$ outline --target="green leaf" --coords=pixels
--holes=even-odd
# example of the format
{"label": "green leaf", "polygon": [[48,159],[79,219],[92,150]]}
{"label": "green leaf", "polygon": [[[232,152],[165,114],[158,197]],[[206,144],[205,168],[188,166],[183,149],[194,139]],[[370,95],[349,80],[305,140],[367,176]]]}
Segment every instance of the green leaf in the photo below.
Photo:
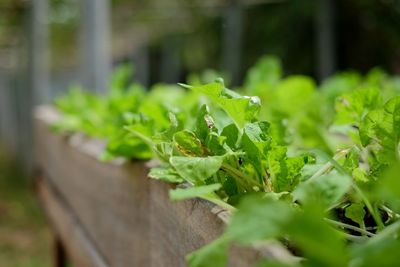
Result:
{"label": "green leaf", "polygon": [[196,127],[195,132],[197,137],[204,143],[206,139],[212,128],[214,128],[214,122],[212,118],[209,114],[208,108],[207,105],[202,105],[202,106],[197,114],[196,123]]}
{"label": "green leaf", "polygon": [[271,86],[277,83],[281,79],[282,75],[282,69],[280,60],[276,57],[272,56],[265,56],[257,61],[256,65],[250,68],[246,76],[245,83],[245,87],[247,92],[251,92],[253,94],[258,94],[263,89],[267,86]]}
{"label": "green leaf", "polygon": [[261,105],[260,104],[260,100],[256,97],[244,97],[228,89],[224,88],[223,83],[212,83],[207,85],[199,86],[193,86],[195,87],[187,86],[192,90],[204,94],[209,97],[222,107],[221,108],[232,118],[239,128],[243,128],[245,123],[253,120],[257,114]]}
{"label": "green leaf", "polygon": [[365,79],[366,83],[370,85],[379,86],[381,86],[382,83],[385,82],[385,78],[387,77],[387,73],[382,69],[378,67],[374,67],[376,68],[373,68],[366,74]]}
{"label": "green leaf", "polygon": [[169,113],[170,123],[170,127],[165,130],[157,132],[155,134],[152,138],[154,143],[165,142],[170,142],[173,138],[174,134],[180,130],[182,128],[178,121],[176,114],[175,114],[171,112]]}
{"label": "green leaf", "polygon": [[360,127],[360,137],[361,141],[364,146],[368,145],[374,147],[378,157],[378,161],[387,164],[397,157],[399,157],[400,126],[400,96],[390,99],[382,108],[371,111],[365,116]]}
{"label": "green leaf", "polygon": [[[264,121],[258,121],[260,122],[248,123],[245,125],[242,140],[242,146],[246,152],[255,156],[257,155],[260,159],[265,158],[265,157],[270,149],[272,139],[269,135],[269,123]],[[260,153],[254,153],[256,149]]]}
{"label": "green leaf", "polygon": [[220,198],[215,192],[220,189],[222,185],[218,183],[214,184],[204,185],[197,185],[192,187],[184,188],[179,188],[169,191],[169,195],[171,200],[182,200],[194,198],[201,198],[206,200],[217,205],[222,208],[232,211],[234,208],[229,204],[225,201]]}
{"label": "green leaf", "polygon": [[337,101],[335,106],[336,110],[336,115],[335,122],[340,125],[341,124],[353,124],[359,126],[364,117],[369,111],[377,108],[382,105],[382,98],[379,90],[375,88],[362,88],[352,92],[339,97]]}
{"label": "green leaf", "polygon": [[172,142],[157,142],[153,147],[154,150],[156,154],[157,155],[161,158],[160,159],[164,160],[164,161],[169,163],[169,159],[172,155],[174,150],[174,146],[173,146]]}
{"label": "green leaf", "polygon": [[264,152],[265,147],[266,143],[270,143],[271,139],[269,135],[269,128],[270,124],[268,122],[264,121],[258,121],[260,122],[248,123],[244,126],[244,131],[252,142],[260,149],[260,151]]}
{"label": "green leaf", "polygon": [[266,198],[259,194],[255,195],[251,195],[246,197],[239,203],[237,212],[234,215],[226,231],[226,235],[230,238],[239,242],[242,244],[251,244],[252,242],[274,238],[284,234],[285,229],[284,228],[285,223],[295,214],[289,204],[279,201],[275,201],[270,198]]}
{"label": "green leaf", "polygon": [[246,154],[246,156],[257,171],[261,178],[265,175],[265,170],[262,161],[266,156],[270,148],[271,140],[270,136],[268,135],[269,131],[269,123],[262,121],[261,122],[247,123],[244,128],[242,137],[241,142],[241,147]]}
{"label": "green leaf", "polygon": [[269,151],[268,158],[268,163],[270,176],[274,192],[292,191],[299,181],[302,168],[304,167],[304,157],[296,157],[290,158],[286,156],[287,148],[282,146],[276,146],[271,150]]}
{"label": "green leaf", "polygon": [[364,227],[364,218],[366,214],[365,210],[364,209],[364,205],[360,203],[354,203],[345,208],[345,216],[355,222],[359,224],[360,227]]}
{"label": "green leaf", "polygon": [[350,190],[352,183],[352,179],[348,176],[332,172],[318,177],[312,178],[298,185],[298,187],[294,190],[293,194],[294,198],[302,203],[311,203],[316,201],[320,203],[326,207],[330,207],[340,201],[345,194]]}
{"label": "green leaf", "polygon": [[[153,121],[156,128],[164,130],[170,128],[170,112],[176,113],[180,110],[175,107],[184,107],[187,105],[185,97],[185,91],[181,88],[176,86],[170,85],[155,85],[147,94],[145,98],[141,102],[138,111],[143,114],[148,118]],[[187,101],[190,103],[192,101]]]}
{"label": "green leaf", "polygon": [[138,138],[140,139],[150,147],[152,147],[153,143],[152,144],[153,128],[153,124],[148,122],[144,123],[138,123],[130,125],[124,126],[124,129],[130,133],[134,138]]}
{"label": "green leaf", "polygon": [[289,115],[295,114],[302,111],[308,104],[309,106],[309,101],[313,95],[316,89],[313,80],[308,77],[304,76],[291,76],[280,82],[277,86],[273,102],[269,103],[265,103],[272,105],[274,110],[276,110],[284,114]]}
{"label": "green leaf", "polygon": [[235,148],[238,142],[239,136],[239,131],[236,125],[232,123],[233,124],[230,124],[225,127],[224,128],[221,133],[221,136],[225,136],[226,138],[226,140],[225,141],[228,146],[233,149]]}
{"label": "green leaf", "polygon": [[219,156],[197,157],[187,157],[175,156],[170,158],[170,163],[175,169],[181,177],[192,184],[204,184],[204,181],[209,178],[219,170],[224,160],[224,156]]}
{"label": "green leaf", "polygon": [[197,86],[188,86],[183,84],[179,84],[182,86],[190,89],[196,92],[198,92],[207,96],[215,100],[219,99],[224,88],[224,86],[223,84],[218,82],[213,82],[215,83],[210,83],[205,85]]}
{"label": "green leaf", "polygon": [[234,178],[230,176],[227,175],[225,178],[225,180],[223,183],[223,188],[227,195],[229,196],[233,196],[238,195],[238,186]]}
{"label": "green leaf", "polygon": [[204,185],[200,186],[191,187],[183,189],[184,188],[179,188],[172,190],[169,191],[169,195],[172,201],[173,200],[181,200],[199,197],[202,198],[206,198],[215,197],[215,196],[214,192],[221,188],[222,186],[223,185],[217,183],[217,184]]}
{"label": "green leaf", "polygon": [[225,140],[226,138],[223,136],[218,135],[216,132],[211,132],[208,137],[206,141],[207,148],[209,151],[211,155],[223,155],[227,153],[227,151],[224,146]]}
{"label": "green leaf", "polygon": [[365,183],[369,181],[371,177],[368,177],[367,171],[364,165],[360,164],[360,160],[362,163],[361,155],[360,157],[361,150],[357,147],[359,146],[355,146],[350,149],[350,150],[346,155],[343,161],[341,164],[343,168],[347,173],[351,174],[354,179],[356,182]]}
{"label": "green leaf", "polygon": [[247,121],[251,121],[253,116],[252,116],[254,112],[250,112],[250,100],[248,99],[222,99],[218,102],[221,106],[235,122],[239,128],[243,128],[243,127]]}
{"label": "green leaf", "polygon": [[111,139],[107,144],[105,151],[108,155],[108,156],[102,159],[110,159],[114,158],[118,156],[127,158],[142,159],[151,159],[154,155],[151,149],[148,144],[144,143],[141,139],[130,136],[125,134],[121,136],[117,136]]}
{"label": "green leaf", "polygon": [[301,212],[297,211],[290,221],[285,226],[285,233],[294,244],[299,247],[306,259],[306,266],[311,266],[315,267],[324,266],[328,267],[349,266],[348,263],[349,256],[345,247],[346,240],[345,240],[344,235],[333,228],[323,219],[326,215],[317,199],[313,202],[303,206],[303,210]]}
{"label": "green leaf", "polygon": [[400,240],[398,237],[400,233],[400,221],[398,221],[385,228],[384,230],[368,240],[369,241],[359,244],[354,244],[350,247],[351,251],[351,259],[350,266],[355,266],[372,267],[379,266],[388,267],[397,266],[399,261],[398,254],[400,250]]}
{"label": "green leaf", "polygon": [[148,175],[151,178],[164,181],[170,183],[181,183],[184,181],[175,170],[170,167],[166,166],[162,167],[152,167]]}
{"label": "green leaf", "polygon": [[238,210],[234,215],[228,228],[225,235],[229,239],[247,245],[270,239],[280,238],[285,237],[303,252],[307,259],[307,266],[347,266],[348,257],[344,247],[345,241],[343,236],[326,223],[323,219],[324,214],[321,208],[315,202],[301,210],[296,209],[289,203],[259,196],[248,196],[238,205]]}
{"label": "green leaf", "polygon": [[226,264],[228,257],[229,240],[223,238],[219,238],[211,243],[193,252],[186,257],[187,261],[189,267],[226,267]]}
{"label": "green leaf", "polygon": [[324,81],[319,89],[323,96],[327,99],[329,104],[333,104],[336,98],[339,96],[354,90],[354,89],[358,87],[361,81],[361,75],[354,71],[345,71],[347,72],[342,72],[335,74],[331,77],[329,77]]}
{"label": "green leaf", "polygon": [[343,163],[342,165],[345,170],[349,173],[351,173],[355,168],[359,167],[360,154],[360,150],[356,147],[352,147],[348,153],[347,153]]}
{"label": "green leaf", "polygon": [[366,170],[360,167],[357,167],[352,170],[351,174],[355,181],[358,182],[365,183],[370,181],[370,179],[369,175],[368,175]]}
{"label": "green leaf", "polygon": [[174,134],[173,139],[177,149],[179,151],[184,155],[189,156],[200,156],[204,155],[205,152],[203,146],[201,142],[192,131],[184,130]]}
{"label": "green leaf", "polygon": [[111,78],[111,88],[112,92],[115,91],[122,91],[126,88],[128,87],[128,83],[130,78],[132,77],[134,70],[133,66],[130,64],[123,64],[119,66],[114,71]]}
{"label": "green leaf", "polygon": [[372,193],[375,200],[378,201],[383,201],[389,204],[391,208],[395,210],[398,213],[400,213],[400,175],[399,177],[400,171],[400,160],[393,162],[389,168],[385,170],[380,179],[376,185],[375,189]]}

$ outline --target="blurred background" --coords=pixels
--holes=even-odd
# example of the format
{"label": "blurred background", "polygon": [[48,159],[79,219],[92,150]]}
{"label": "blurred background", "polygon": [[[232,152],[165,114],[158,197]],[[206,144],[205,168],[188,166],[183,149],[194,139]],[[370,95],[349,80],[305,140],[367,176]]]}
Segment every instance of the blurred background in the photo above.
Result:
{"label": "blurred background", "polygon": [[212,69],[222,73],[231,86],[240,85],[246,72],[263,54],[276,55],[281,59],[286,74],[304,74],[312,76],[318,83],[337,71],[353,69],[364,73],[376,65],[393,74],[400,74],[400,0],[153,0],[0,0],[0,266],[50,266],[51,237],[42,214],[30,189],[29,177],[32,172],[32,110],[35,105],[51,102],[54,97],[61,94],[72,84],[82,84],[85,88],[101,93],[106,91],[112,69],[120,63],[133,63],[135,67],[134,79],[147,86],[160,82],[176,83],[185,82],[190,75]]}

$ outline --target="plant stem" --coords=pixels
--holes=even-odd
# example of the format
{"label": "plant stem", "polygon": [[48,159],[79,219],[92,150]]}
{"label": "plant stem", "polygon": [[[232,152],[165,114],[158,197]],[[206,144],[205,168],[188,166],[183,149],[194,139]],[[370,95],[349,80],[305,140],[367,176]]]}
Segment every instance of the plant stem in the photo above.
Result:
{"label": "plant stem", "polygon": [[364,229],[348,224],[340,222],[326,218],[325,219],[326,221],[334,225],[351,230],[352,230],[371,237],[376,235]]}
{"label": "plant stem", "polygon": [[[248,188],[249,189],[247,184],[244,182],[251,182],[252,179],[251,179],[243,173],[236,169],[225,163],[222,164],[222,169],[229,173],[231,175],[236,178],[236,179],[244,188]],[[261,188],[260,185],[256,184],[252,184],[258,186]]]}
{"label": "plant stem", "polygon": [[[345,149],[343,150],[342,150],[338,153],[328,162],[309,179],[306,181],[308,182],[320,176],[329,170],[333,167],[335,167],[342,173],[351,176],[348,172],[344,170],[342,166],[340,166],[337,162],[337,160],[349,153],[350,149]],[[377,211],[372,205],[368,199],[354,181],[352,183],[352,187],[361,198],[365,204],[365,205],[371,214],[378,227],[378,231],[383,229],[385,227],[380,216],[377,213]]]}
{"label": "plant stem", "polygon": [[388,226],[382,231],[378,234],[371,238],[369,243],[372,244],[386,239],[392,236],[393,238],[400,229],[400,221],[396,221],[396,222]]}
{"label": "plant stem", "polygon": [[365,205],[371,214],[378,227],[378,231],[383,229],[385,227],[381,218],[376,212],[377,212],[372,205],[368,199],[358,186],[353,182],[352,186],[353,188],[356,192],[362,199],[365,204]]}
{"label": "plant stem", "polygon": [[364,236],[357,236],[346,233],[340,232],[343,234],[344,234],[347,239],[354,242],[363,242],[367,240],[368,240],[368,238]]}
{"label": "plant stem", "polygon": [[386,212],[390,215],[389,216],[395,219],[399,219],[400,218],[400,214],[397,213],[392,210],[386,206],[384,205],[382,205],[381,208]]}
{"label": "plant stem", "polygon": [[[310,181],[311,181],[321,176],[332,169],[334,166],[331,161],[329,161],[321,167],[312,177],[307,180]],[[336,161],[344,156],[348,153],[349,153],[350,149],[345,149],[334,155],[333,160]]]}
{"label": "plant stem", "polygon": [[211,197],[209,197],[205,196],[201,198],[203,198],[213,203],[222,208],[232,212],[236,210],[237,209],[226,202],[220,199]]}

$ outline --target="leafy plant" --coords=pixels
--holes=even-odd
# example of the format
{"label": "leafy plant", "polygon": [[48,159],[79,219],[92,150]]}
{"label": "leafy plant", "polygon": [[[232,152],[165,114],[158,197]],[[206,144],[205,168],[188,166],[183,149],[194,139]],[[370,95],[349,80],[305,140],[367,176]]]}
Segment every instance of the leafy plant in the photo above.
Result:
{"label": "leafy plant", "polygon": [[179,185],[169,193],[172,201],[198,197],[205,199],[233,212],[233,217],[224,234],[220,238],[188,256],[189,266],[226,266],[230,244],[249,246],[264,244],[272,239],[285,245],[292,254],[300,257],[293,260],[270,259],[260,262],[258,266],[396,266],[395,251],[399,249],[400,213],[400,181],[397,177],[400,164],[400,95],[398,78],[390,76],[376,68],[365,76],[352,72],[338,74],[322,83],[319,89],[311,78],[297,75],[283,78],[280,61],[273,57],[266,57],[250,70],[244,86],[239,92],[227,89],[222,79],[203,85],[197,83],[193,85],[157,85],[147,92],[137,84],[129,85],[128,79],[130,71],[126,66],[116,72],[109,95],[101,97],[75,89],[55,103],[64,116],[54,127],[61,131],[82,132],[90,136],[106,139],[108,143],[103,159],[119,156],[138,159],[159,158],[160,164],[150,170],[149,177]]}

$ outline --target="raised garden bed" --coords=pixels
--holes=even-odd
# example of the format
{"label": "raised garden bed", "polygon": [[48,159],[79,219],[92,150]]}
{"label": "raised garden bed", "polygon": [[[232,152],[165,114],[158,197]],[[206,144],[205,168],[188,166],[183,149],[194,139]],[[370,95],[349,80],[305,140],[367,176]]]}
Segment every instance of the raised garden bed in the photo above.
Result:
{"label": "raised garden bed", "polygon": [[[56,100],[55,105],[61,116],[49,107],[39,108],[36,114],[38,165],[42,171],[38,183],[38,188],[60,240],[57,247],[61,260],[64,249],[75,263],[82,262],[90,266],[186,266],[196,267],[257,266],[333,266],[396,266],[398,260],[391,251],[400,250],[397,232],[400,228],[399,183],[397,176],[399,172],[400,100],[397,78],[378,73],[381,88],[376,88],[376,71],[354,82],[354,76],[335,76],[317,89],[312,79],[302,76],[292,76],[278,80],[254,80],[238,93],[225,87],[223,79],[203,85],[157,86],[146,92],[140,85],[124,83],[125,68],[117,71],[110,92],[103,97],[73,87],[66,96]],[[276,60],[266,58],[250,72],[264,78],[264,65],[280,67]],[[154,159],[149,162],[130,159]],[[98,158],[115,161],[102,162]],[[53,134],[51,128],[60,133]]]}
{"label": "raised garden bed", "polygon": [[[37,165],[40,171],[36,178],[37,192],[55,233],[60,240],[68,256],[78,267],[93,266],[185,266],[185,256],[220,236],[224,228],[225,222],[229,217],[228,212],[204,200],[197,199],[174,202],[169,201],[168,190],[173,186],[160,181],[148,179],[149,163],[144,161],[132,161],[116,160],[106,163],[98,160],[98,156],[104,145],[101,141],[86,138],[80,135],[62,135],[54,133],[50,130],[50,124],[57,119],[57,112],[49,107],[39,107],[35,113],[35,140],[37,156]],[[229,266],[251,266],[262,256],[285,257],[285,251],[278,246],[273,245],[259,249],[246,249],[233,247]]]}

